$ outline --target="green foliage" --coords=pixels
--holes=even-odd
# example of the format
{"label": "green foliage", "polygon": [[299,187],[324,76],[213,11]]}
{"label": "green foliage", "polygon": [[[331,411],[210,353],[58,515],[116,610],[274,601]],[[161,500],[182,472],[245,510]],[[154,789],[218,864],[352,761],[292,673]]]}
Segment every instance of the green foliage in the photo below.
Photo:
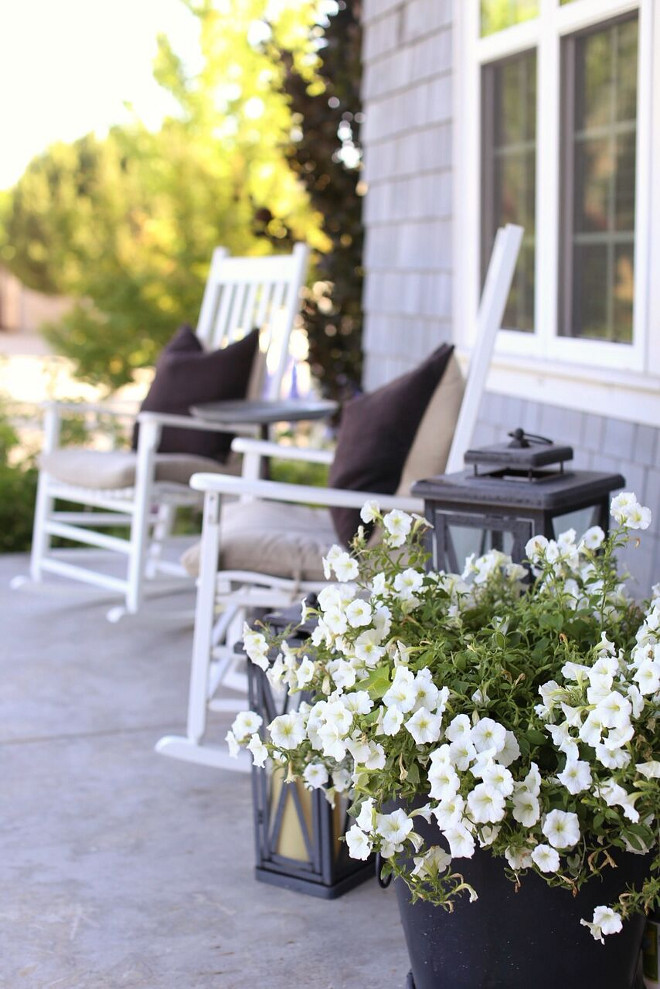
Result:
{"label": "green foliage", "polygon": [[21,552],[28,550],[31,544],[32,531],[38,472],[34,467],[19,466],[13,467],[5,463],[0,463],[0,553]]}
{"label": "green foliage", "polygon": [[327,465],[296,461],[287,461],[283,458],[271,461],[270,472],[271,479],[278,482],[322,487],[327,486],[328,470]]}
{"label": "green foliage", "polygon": [[57,144],[32,162],[10,195],[0,247],[0,257],[27,285],[45,292],[67,294],[75,300],[71,311],[46,331],[57,352],[73,359],[81,379],[113,389],[130,380],[135,369],[152,363],[159,350],[182,321],[195,321],[213,247],[223,243],[233,253],[270,253],[272,241],[288,247],[288,238],[305,239],[319,249],[328,244],[303,186],[284,155],[291,139],[292,119],[288,98],[283,90],[285,67],[278,53],[284,48],[297,75],[311,85],[316,69],[317,0],[274,6],[263,0],[217,5],[208,0],[183,0],[199,24],[199,56],[193,67],[184,63],[166,37],[160,37],[155,77],[173,96],[179,109],[153,134],[137,121],[130,127],[114,128],[104,140],[89,135],[69,145]]}
{"label": "green foliage", "polygon": [[317,78],[312,86],[293,70],[285,79],[299,133],[289,152],[291,166],[307,190],[313,207],[323,216],[323,231],[330,241],[330,248],[316,259],[316,282],[305,298],[302,315],[309,339],[311,368],[326,396],[341,400],[351,394],[361,383],[362,354],[361,345],[362,329],[363,245],[360,126],[361,120],[361,0],[339,0],[336,12],[329,16],[320,45]]}
{"label": "green foliage", "polygon": [[9,414],[4,401],[0,401],[0,553],[21,552],[30,549],[37,481],[37,471],[32,459],[28,457],[12,457],[19,445],[19,438],[11,423]]}

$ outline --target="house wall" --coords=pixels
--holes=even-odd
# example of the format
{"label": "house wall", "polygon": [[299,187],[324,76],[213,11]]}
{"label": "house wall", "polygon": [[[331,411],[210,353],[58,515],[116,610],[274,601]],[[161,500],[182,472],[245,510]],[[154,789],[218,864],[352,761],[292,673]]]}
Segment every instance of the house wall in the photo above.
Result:
{"label": "house wall", "polygon": [[[364,215],[366,231],[365,264],[365,388],[371,389],[408,369],[440,343],[454,338],[452,295],[452,235],[453,49],[452,28],[454,0],[364,0],[363,94],[366,197]],[[639,548],[629,550],[624,561],[636,581],[636,594],[643,597],[660,577],[660,428],[562,408],[488,391],[483,399],[473,441],[475,446],[504,441],[509,430],[518,426],[575,447],[574,467],[623,473],[628,487],[655,513],[652,529],[643,534]]]}

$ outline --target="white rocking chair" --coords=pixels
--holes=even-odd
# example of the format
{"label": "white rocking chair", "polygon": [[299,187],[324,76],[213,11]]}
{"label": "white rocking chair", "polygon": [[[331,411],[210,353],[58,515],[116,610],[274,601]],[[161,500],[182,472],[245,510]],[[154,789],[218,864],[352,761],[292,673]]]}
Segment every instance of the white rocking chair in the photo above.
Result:
{"label": "white rocking chair", "polygon": [[[79,404],[54,403],[47,408],[45,419],[45,443],[38,485],[30,569],[31,581],[41,585],[46,574],[54,574],[108,590],[124,601],[107,613],[110,621],[140,611],[147,593],[151,596],[193,586],[191,579],[177,561],[167,560],[162,550],[171,533],[176,508],[201,503],[201,496],[190,488],[188,481],[195,471],[221,472],[224,465],[205,457],[157,452],[163,426],[221,432],[229,428],[192,417],[141,413],[137,451],[103,451],[59,446],[62,414],[113,410],[84,407]],[[291,254],[262,257],[230,257],[224,248],[215,248],[195,334],[207,352],[222,348],[258,328],[261,335],[250,382],[265,382],[265,387],[247,397],[279,398],[289,357],[289,339],[300,304],[300,290],[306,274],[308,247],[298,243]],[[90,547],[115,553],[122,559],[121,576],[97,562],[99,554]],[[86,548],[53,549],[52,537],[62,537]],[[127,535],[122,537],[98,530],[110,526],[126,527]],[[83,510],[63,511],[55,505],[60,500],[76,503]],[[17,577],[12,586],[19,586],[29,579]]]}
{"label": "white rocking chair", "polygon": [[[332,452],[277,448],[276,444],[236,438],[233,445],[244,454],[244,478],[197,473],[190,482],[194,489],[205,492],[204,525],[200,547],[198,584],[186,734],[163,736],[155,747],[159,753],[208,766],[239,770],[248,770],[250,759],[244,751],[237,760],[230,757],[225,744],[209,737],[208,712],[236,711],[246,707],[244,657],[233,648],[241,640],[243,622],[255,609],[270,611],[295,605],[325,585],[320,558],[337,541],[327,509],[331,507],[360,508],[369,497],[377,500],[384,511],[393,508],[422,512],[423,502],[410,496],[410,483],[425,477],[461,469],[472,435],[496,337],[508,296],[522,236],[522,228],[510,225],[498,231],[480,304],[469,373],[464,387],[456,359],[451,361],[424,414],[404,467],[400,489],[395,495],[278,483],[260,479],[254,461],[263,456],[330,464]],[[235,691],[233,696],[217,696],[221,688]],[[223,506],[223,495],[240,499]],[[443,433],[447,437],[441,462]]]}

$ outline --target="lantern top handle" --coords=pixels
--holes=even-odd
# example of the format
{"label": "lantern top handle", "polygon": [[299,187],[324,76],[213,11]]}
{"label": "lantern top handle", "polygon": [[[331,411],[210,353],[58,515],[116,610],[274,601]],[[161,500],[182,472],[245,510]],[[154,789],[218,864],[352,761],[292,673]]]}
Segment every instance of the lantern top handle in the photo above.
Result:
{"label": "lantern top handle", "polygon": [[531,444],[550,445],[554,444],[551,439],[536,434],[526,433],[520,426],[507,434],[508,436],[512,437],[512,441],[508,444],[509,448],[528,448]]}

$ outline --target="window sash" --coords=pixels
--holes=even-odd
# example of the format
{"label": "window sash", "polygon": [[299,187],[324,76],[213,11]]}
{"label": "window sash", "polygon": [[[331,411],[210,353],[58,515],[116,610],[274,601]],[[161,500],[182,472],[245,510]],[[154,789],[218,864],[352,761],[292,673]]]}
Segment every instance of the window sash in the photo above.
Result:
{"label": "window sash", "polygon": [[[611,340],[625,348],[633,343],[632,318],[629,332],[623,336],[617,328],[627,329],[616,321],[616,258],[627,248],[630,255],[634,250],[636,209],[634,196],[632,230],[619,229],[612,214],[616,193],[608,188],[607,209],[607,228],[602,233],[579,229],[577,214],[583,203],[578,201],[579,187],[578,155],[584,155],[589,141],[601,140],[607,147],[607,153],[615,157],[618,139],[637,130],[638,100],[635,88],[635,123],[610,119],[599,127],[586,130],[578,127],[579,108],[578,103],[579,92],[586,83],[580,75],[579,57],[584,57],[584,46],[600,32],[618,31],[619,26],[638,20],[634,14],[605,22],[582,33],[572,33],[562,40],[561,62],[562,66],[560,103],[563,108],[561,135],[562,170],[561,181],[560,250],[558,290],[559,304],[557,336],[589,339],[588,327],[584,320],[578,324],[575,311],[580,302],[580,291],[587,277],[586,266],[601,255],[607,290],[598,300],[603,304],[602,324],[605,332],[594,339],[601,341]],[[616,180],[616,161],[613,173],[607,178]],[[575,259],[581,254],[584,260],[578,264]],[[620,94],[618,87],[614,93],[615,100]],[[633,194],[636,189],[633,175]],[[615,44],[619,37],[615,32]]]}

